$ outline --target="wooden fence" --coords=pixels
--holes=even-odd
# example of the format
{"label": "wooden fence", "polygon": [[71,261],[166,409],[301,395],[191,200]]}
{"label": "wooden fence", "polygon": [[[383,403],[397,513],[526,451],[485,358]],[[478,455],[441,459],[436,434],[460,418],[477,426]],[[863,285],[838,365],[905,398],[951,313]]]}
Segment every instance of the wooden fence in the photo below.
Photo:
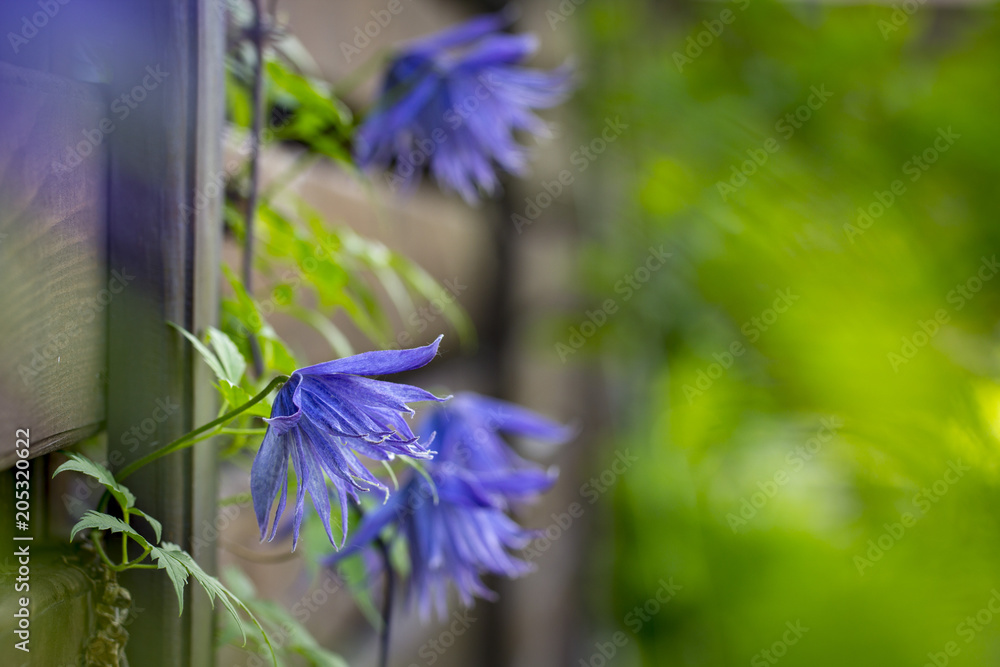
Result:
{"label": "wooden fence", "polygon": [[[214,322],[217,312],[220,202],[204,186],[221,171],[219,140],[223,118],[224,11],[213,0],[5,0],[0,11],[0,196],[0,470],[15,463],[15,429],[30,429],[32,466],[32,653],[14,650],[11,606],[17,603],[13,582],[13,472],[8,470],[0,484],[2,516],[0,538],[4,577],[0,591],[0,661],[4,664],[75,665],[95,629],[93,585],[84,571],[44,556],[47,542],[65,543],[68,534],[59,518],[65,502],[49,481],[52,465],[47,455],[103,430],[111,469],[119,468],[215,415],[212,397],[195,388],[211,386],[186,343],[165,324],[172,320],[194,331]],[[172,587],[163,572],[145,571],[123,577],[139,611],[130,627],[129,658],[132,665],[206,665],[212,662],[212,612],[204,595],[191,595],[180,618]],[[190,549],[208,571],[214,569],[213,548],[194,550],[194,544],[208,544],[215,513],[215,458],[209,448],[166,459],[129,478],[140,508],[164,522],[164,538]]]}

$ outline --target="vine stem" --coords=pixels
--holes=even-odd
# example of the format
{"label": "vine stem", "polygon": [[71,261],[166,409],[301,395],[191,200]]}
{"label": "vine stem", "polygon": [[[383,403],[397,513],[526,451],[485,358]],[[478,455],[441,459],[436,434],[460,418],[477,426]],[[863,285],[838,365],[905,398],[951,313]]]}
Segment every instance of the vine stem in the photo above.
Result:
{"label": "vine stem", "polygon": [[[392,561],[389,556],[389,544],[379,535],[374,539],[375,545],[382,557],[382,561],[385,565],[385,590],[382,595],[382,630],[379,634],[379,646],[378,661],[379,667],[389,667],[389,647],[392,634],[392,601],[395,596],[396,582],[396,574],[392,569]],[[351,504],[361,517],[365,519],[365,510],[357,500],[351,499]]]}
{"label": "vine stem", "polygon": [[129,569],[158,569],[160,566],[153,564],[138,564],[150,553],[150,549],[145,549],[141,556],[131,561],[125,561],[117,565],[111,561],[102,544],[102,534],[96,530],[91,533],[92,541],[100,557],[109,568],[115,572],[120,572]]}
{"label": "vine stem", "polygon": [[388,667],[388,663],[391,638],[391,622],[395,583],[395,575],[391,565],[389,549],[385,541],[380,537],[374,540],[384,560],[385,584],[382,613],[383,619],[383,625],[380,638],[380,650],[379,667]]}
{"label": "vine stem", "polygon": [[[265,398],[271,391],[287,382],[290,377],[283,375],[278,375],[264,389],[245,403],[214,420],[200,427],[189,432],[165,446],[133,462],[124,468],[115,476],[116,481],[121,481],[145,465],[176,451],[189,447],[207,438],[211,435],[200,438],[198,436],[231,420]],[[111,496],[110,491],[106,489],[100,499],[97,511],[102,512],[106,510]],[[106,562],[111,563],[100,544],[96,544],[98,550]],[[129,568],[142,567],[138,565],[134,565]]]}
{"label": "vine stem", "polygon": [[[388,667],[391,639],[391,631],[392,609],[394,599],[395,579],[395,574],[392,568],[390,553],[388,543],[380,536],[376,536],[374,542],[381,555],[384,564],[385,584],[382,605],[382,619],[383,623],[380,634],[379,651],[379,658],[378,663],[379,667]],[[352,499],[351,503],[363,520],[365,512],[360,502]]]}
{"label": "vine stem", "polygon": [[162,448],[158,449],[126,466],[116,476],[117,481],[122,481],[142,467],[160,458],[195,444],[198,436],[212,429],[227,423],[248,409],[262,400],[273,390],[287,382],[290,377],[283,375],[278,375],[264,389],[245,403],[204,425],[185,434]]}
{"label": "vine stem", "polygon": [[[122,532],[122,562],[123,567],[128,561],[128,535],[124,532]],[[129,512],[123,508],[124,520],[127,527],[130,519]]]}
{"label": "vine stem", "polygon": [[113,563],[105,551],[101,542],[100,534],[96,531],[91,531],[91,537],[92,541],[100,557],[111,570],[116,571],[120,571],[120,568]]}
{"label": "vine stem", "polygon": [[146,548],[142,554],[138,557],[124,564],[124,569],[130,569],[135,567],[144,560],[151,550],[152,549]]}

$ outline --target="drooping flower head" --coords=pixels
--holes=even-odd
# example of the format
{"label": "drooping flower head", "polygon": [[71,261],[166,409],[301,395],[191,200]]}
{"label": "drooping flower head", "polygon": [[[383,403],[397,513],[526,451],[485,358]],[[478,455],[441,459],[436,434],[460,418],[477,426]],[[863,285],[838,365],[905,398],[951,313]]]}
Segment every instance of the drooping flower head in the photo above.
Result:
{"label": "drooping flower head", "polygon": [[411,566],[409,587],[411,598],[425,619],[433,606],[441,617],[446,616],[448,583],[454,583],[462,603],[469,607],[476,596],[493,600],[494,595],[481,580],[485,572],[514,579],[531,571],[532,565],[511,553],[526,546],[537,533],[521,528],[505,511],[511,501],[534,497],[550,488],[555,480],[554,472],[544,471],[514,454],[496,435],[501,430],[555,440],[570,435],[566,428],[520,407],[467,393],[457,399],[458,409],[439,408],[419,428],[422,435],[436,427],[440,452],[427,466],[433,485],[417,474],[385,504],[367,514],[342,551],[328,558],[328,565],[369,546],[390,525],[407,544]]}
{"label": "drooping flower head", "polygon": [[293,547],[297,543],[307,491],[331,541],[335,544],[330,524],[330,495],[326,481],[327,477],[336,491],[341,507],[343,531],[342,541],[346,539],[348,494],[357,500],[357,492],[375,489],[387,492],[387,488],[358,460],[356,453],[375,460],[388,461],[399,455],[428,460],[433,454],[412,431],[404,416],[413,416],[410,402],[443,400],[417,387],[366,378],[415,369],[428,364],[437,353],[441,337],[426,347],[405,350],[369,352],[300,369],[280,389],[274,401],[268,428],[251,470],[251,491],[262,540],[266,536],[275,497],[280,494],[269,539],[273,538],[286,503],[288,487],[288,463],[290,458],[298,480],[293,523]]}
{"label": "drooping flower head", "polygon": [[548,72],[519,66],[537,49],[537,40],[531,35],[514,35],[501,32],[511,21],[503,14],[486,15],[411,43],[393,58],[383,83],[380,99],[357,133],[355,155],[360,167],[387,167],[395,161],[395,174],[391,182],[411,186],[418,179],[425,164],[443,188],[458,191],[469,203],[478,200],[478,189],[493,195],[499,183],[495,165],[510,173],[523,174],[528,162],[527,150],[513,135],[519,130],[538,135],[548,134],[547,127],[533,110],[555,106],[566,98],[570,88],[571,70],[567,66]]}
{"label": "drooping flower head", "polygon": [[[427,619],[432,606],[443,619],[447,614],[447,594],[449,582],[454,583],[462,603],[471,607],[475,596],[493,600],[495,594],[483,584],[481,577],[486,572],[515,579],[531,571],[531,564],[514,556],[511,552],[525,547],[536,533],[523,529],[498,506],[495,495],[487,491],[474,474],[455,466],[434,466],[431,471],[434,487],[423,477],[416,474],[385,504],[368,514],[342,550],[326,560],[329,566],[367,546],[388,526],[394,526],[407,545],[411,566],[409,584],[410,599],[418,606],[422,618]],[[511,484],[522,488],[535,483],[534,492],[540,492],[551,486],[552,480],[533,477],[529,479],[511,480]],[[502,484],[505,480],[498,476],[494,481]]]}

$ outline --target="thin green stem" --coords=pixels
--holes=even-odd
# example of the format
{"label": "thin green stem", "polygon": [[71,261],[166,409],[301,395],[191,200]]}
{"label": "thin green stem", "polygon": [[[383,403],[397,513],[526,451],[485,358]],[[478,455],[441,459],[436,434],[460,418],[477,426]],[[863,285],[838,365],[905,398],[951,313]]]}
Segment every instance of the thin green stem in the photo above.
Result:
{"label": "thin green stem", "polygon": [[396,475],[389,463],[386,461],[381,461],[383,465],[391,479],[394,487],[397,491],[399,488],[399,483]]}
{"label": "thin green stem", "polygon": [[411,467],[427,481],[432,493],[435,506],[439,503],[439,499],[437,491],[437,486],[433,478],[421,464],[417,460],[404,456],[398,458],[404,463]]}
{"label": "thin green stem", "polygon": [[265,433],[267,429],[261,428],[222,428],[219,432],[220,434],[233,435],[259,435]]}
{"label": "thin green stem", "polygon": [[[103,533],[95,530],[91,534],[91,539],[100,557],[109,568],[117,573],[129,569],[158,569],[159,566],[155,564],[140,564],[152,550],[149,547],[145,548],[142,554],[138,557],[128,562],[126,555],[121,564],[113,563],[103,547],[102,540]],[[123,532],[123,543],[124,545],[126,536]]]}
{"label": "thin green stem", "polygon": [[109,568],[115,571],[120,571],[120,567],[115,565],[110,559],[105,551],[101,542],[100,532],[96,531],[92,531],[91,538],[99,555]]}
{"label": "thin green stem", "polygon": [[138,563],[145,559],[148,554],[150,553],[151,549],[147,547],[142,554],[138,557],[124,564],[124,569],[130,569],[136,567]]}
{"label": "thin green stem", "polygon": [[380,637],[379,662],[380,667],[388,667],[391,642],[391,627],[395,582],[395,576],[392,566],[389,548],[385,541],[380,537],[375,540],[376,545],[382,556],[385,566],[385,584],[382,607],[383,625]]}
{"label": "thin green stem", "polygon": [[[391,643],[391,630],[393,603],[395,590],[395,574],[392,564],[389,542],[380,535],[374,537],[374,543],[382,558],[384,566],[384,574],[385,578],[381,613],[382,619],[382,625],[380,629],[378,667],[388,667]],[[352,499],[351,504],[363,519],[365,515],[365,510],[358,501]]]}
{"label": "thin green stem", "polygon": [[205,433],[204,433],[191,441],[187,446],[189,447],[194,445],[198,443],[212,438],[220,434],[223,431],[217,427]]}
{"label": "thin green stem", "polygon": [[259,393],[242,405],[228,412],[219,418],[187,433],[164,447],[156,450],[124,467],[115,477],[120,482],[144,466],[158,459],[191,446],[197,442],[196,438],[202,434],[228,422],[262,400],[272,391],[288,381],[289,377],[284,375],[278,375]]}
{"label": "thin green stem", "polygon": [[[121,562],[123,566],[128,562],[128,553],[127,549],[128,541],[128,535],[123,532],[122,535],[122,558]],[[129,524],[129,513],[126,508],[123,512],[124,514],[124,521],[127,527]]]}

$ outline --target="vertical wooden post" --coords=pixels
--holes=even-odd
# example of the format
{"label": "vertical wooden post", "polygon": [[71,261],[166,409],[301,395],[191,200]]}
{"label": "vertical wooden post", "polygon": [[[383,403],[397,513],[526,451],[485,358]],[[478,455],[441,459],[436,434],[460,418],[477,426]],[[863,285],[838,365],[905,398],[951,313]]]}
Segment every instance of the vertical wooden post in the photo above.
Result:
{"label": "vertical wooden post", "polygon": [[[109,461],[119,467],[165,444],[202,422],[213,410],[211,387],[187,344],[166,322],[174,322],[196,333],[216,320],[219,235],[221,231],[218,192],[213,197],[209,183],[217,179],[221,162],[221,125],[223,121],[223,15],[214,0],[131,0],[127,3],[110,3],[99,18],[100,32],[114,49],[109,62],[112,74],[110,112],[116,128],[109,136],[111,159],[110,176],[109,269],[131,276],[129,286],[109,305],[108,416]],[[188,587],[184,615],[180,618],[173,588],[162,571],[139,571],[125,578],[138,608],[127,653],[132,664],[175,667],[212,664],[212,619],[206,597]],[[215,459],[205,442],[199,451],[189,450],[162,460],[136,473],[126,481],[138,498],[138,506],[163,522],[164,538],[194,553],[209,571],[214,567],[213,548],[194,549],[194,544],[212,541],[204,526],[215,519]]]}
{"label": "vertical wooden post", "polygon": [[[198,72],[196,93],[198,101],[195,110],[195,127],[191,137],[194,162],[194,196],[189,206],[195,231],[193,278],[196,296],[193,303],[192,330],[199,332],[205,325],[217,323],[218,317],[224,187],[223,176],[222,137],[225,119],[225,0],[200,0],[196,5]],[[217,525],[218,464],[216,443],[210,440],[192,451],[192,554],[207,572],[215,573],[217,569],[214,529]],[[212,384],[215,379],[208,367],[199,361],[193,371],[192,412],[196,426],[209,422],[216,417],[217,402]],[[215,624],[212,607],[202,594],[199,602],[191,607],[192,647],[192,665],[197,655],[214,655]]]}

